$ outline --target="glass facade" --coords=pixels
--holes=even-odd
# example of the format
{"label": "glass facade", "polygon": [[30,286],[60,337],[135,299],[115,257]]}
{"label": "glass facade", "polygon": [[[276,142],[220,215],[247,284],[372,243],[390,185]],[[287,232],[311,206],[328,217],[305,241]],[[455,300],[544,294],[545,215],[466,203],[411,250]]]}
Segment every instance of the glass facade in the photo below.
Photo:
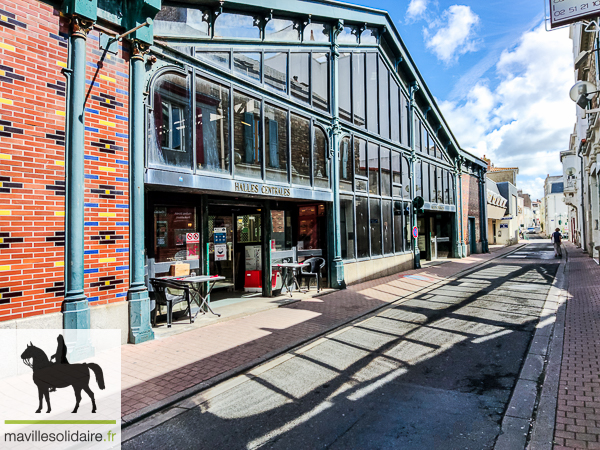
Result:
{"label": "glass facade", "polygon": [[[211,34],[210,26],[193,9],[169,7],[156,21],[166,35],[195,37],[204,36],[216,44],[213,52],[208,44],[188,47],[198,63],[186,76],[179,72],[162,74],[152,85],[154,105],[150,119],[148,161],[149,165],[168,166],[202,175],[207,172],[226,178],[262,181],[298,188],[331,191],[331,143],[328,129],[331,125],[332,75],[337,76],[339,116],[343,130],[339,152],[340,225],[342,256],[344,260],[374,258],[411,251],[411,203],[413,196],[421,196],[429,203],[452,205],[454,201],[454,178],[437,138],[419,111],[410,124],[408,89],[390,62],[390,47],[381,47],[379,30],[346,24],[339,38],[340,51],[336,73],[332,72],[330,42],[331,24],[312,22],[304,26],[295,18],[278,17],[270,19],[261,27],[250,15],[225,12],[217,17]],[[253,46],[225,45],[226,40],[258,40]],[[412,170],[410,160],[411,128],[417,157]],[[189,127],[193,107],[196,119],[193,127]],[[184,23],[187,28],[179,29],[175,25]]]}

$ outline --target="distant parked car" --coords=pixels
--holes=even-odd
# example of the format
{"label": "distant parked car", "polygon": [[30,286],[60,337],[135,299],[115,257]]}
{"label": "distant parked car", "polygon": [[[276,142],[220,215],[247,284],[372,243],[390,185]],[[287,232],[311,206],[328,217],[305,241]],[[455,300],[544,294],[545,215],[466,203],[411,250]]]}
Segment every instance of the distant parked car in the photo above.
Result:
{"label": "distant parked car", "polygon": [[569,233],[567,232],[562,232],[562,238],[566,240],[568,240],[569,237]]}
{"label": "distant parked car", "polygon": [[535,227],[530,227],[527,229],[527,233],[530,234],[536,233],[536,231]]}

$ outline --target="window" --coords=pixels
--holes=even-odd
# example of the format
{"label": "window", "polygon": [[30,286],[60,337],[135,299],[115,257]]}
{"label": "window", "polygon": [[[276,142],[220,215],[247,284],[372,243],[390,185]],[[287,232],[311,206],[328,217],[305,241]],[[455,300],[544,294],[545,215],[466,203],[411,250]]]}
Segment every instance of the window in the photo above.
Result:
{"label": "window", "polygon": [[421,165],[421,161],[415,161],[414,163],[415,181],[415,186],[416,192],[413,193],[414,196],[424,196],[422,188],[422,182]]}
{"label": "window", "polygon": [[405,214],[407,214],[406,204],[399,200],[395,199],[393,204],[394,208],[393,212],[394,214],[394,228],[395,240],[394,247],[396,254],[405,251],[403,246],[404,242],[404,230],[403,230],[405,218]]}
{"label": "window", "polygon": [[392,221],[392,200],[382,200],[382,214],[383,244],[383,248],[384,254],[390,254],[394,252],[393,241],[393,227],[394,225]]}
{"label": "window", "polygon": [[383,138],[389,139],[390,135],[389,106],[389,72],[382,59],[379,57],[379,115],[380,133]]}
{"label": "window", "polygon": [[209,27],[207,22],[203,21],[203,11],[195,9],[176,7],[167,7],[163,6],[156,16],[154,23],[154,34],[157,36],[188,36],[209,37]]}
{"label": "window", "polygon": [[370,218],[371,240],[371,256],[377,256],[382,254],[382,247],[381,224],[381,200],[378,198],[370,198]]}
{"label": "window", "polygon": [[423,153],[427,154],[431,156],[435,156],[436,155],[432,154],[430,150],[434,150],[429,148],[429,134],[427,129],[423,124],[422,127],[422,143]]}
{"label": "window", "polygon": [[197,76],[196,81],[196,121],[195,125],[196,137],[196,161],[198,169],[229,174],[230,169],[230,137],[229,133],[230,121],[230,92],[229,88]]}
{"label": "window", "polygon": [[379,148],[376,144],[368,143],[368,162],[369,192],[372,194],[379,195]]}
{"label": "window", "polygon": [[341,53],[339,60],[339,73],[338,77],[339,81],[339,114],[341,119],[352,123],[351,104],[351,87],[351,53]]}
{"label": "window", "polygon": [[390,138],[396,142],[400,142],[400,137],[401,133],[400,126],[400,109],[399,88],[395,80],[391,77],[390,88]]}
{"label": "window", "polygon": [[411,199],[411,186],[410,167],[410,163],[406,157],[402,157],[402,187],[403,197],[406,199]]}
{"label": "window", "polygon": [[356,226],[357,258],[366,258],[370,256],[369,249],[369,230],[368,207],[368,198],[357,196],[355,200],[356,202]]}
{"label": "window", "polygon": [[353,35],[353,31],[352,27],[346,26],[338,36],[337,39],[337,43],[342,44],[350,44],[357,45],[358,41],[357,37],[354,33]]}
{"label": "window", "polygon": [[328,112],[329,110],[329,53],[312,53],[312,63],[311,67],[312,77],[312,100],[313,106],[320,110]]}
{"label": "window", "polygon": [[230,68],[230,52],[213,52],[203,51],[197,47],[196,50],[196,58],[203,60],[220,67],[229,70]]}
{"label": "window", "polygon": [[447,204],[451,204],[450,205],[454,204],[454,183],[453,174],[449,172],[448,173],[448,181],[447,188],[448,194],[447,192],[448,199]]}
{"label": "window", "polygon": [[274,41],[285,42],[294,41],[292,42],[300,41],[300,35],[298,27],[296,27],[294,22],[290,20],[278,19],[270,19],[265,26],[265,41]]}
{"label": "window", "polygon": [[355,169],[355,176],[367,178],[367,176],[366,142],[365,140],[354,137],[354,147]]}
{"label": "window", "polygon": [[[445,170],[442,169],[438,167],[436,176],[437,178],[437,202],[440,203],[445,203],[444,194],[444,189],[448,187],[444,185],[447,183],[447,177],[445,177]],[[446,180],[443,179],[446,178]]]}
{"label": "window", "polygon": [[292,218],[290,211],[280,210],[271,210],[272,230],[272,238],[275,242],[275,251],[284,251],[292,249],[292,228],[291,224]]}
{"label": "window", "polygon": [[400,116],[401,128],[400,132],[401,134],[401,144],[402,144],[408,147],[410,145],[409,140],[409,116],[408,112],[409,108],[409,101],[407,97],[402,93],[400,98],[401,100]]}
{"label": "window", "polygon": [[352,181],[353,177],[353,173],[352,169],[353,163],[351,142],[349,137],[344,137],[341,142],[340,151],[340,190],[351,191],[353,190],[353,185]]}
{"label": "window", "polygon": [[164,262],[199,259],[199,243],[188,243],[186,237],[188,233],[194,233],[198,232],[196,221],[196,209],[192,207],[155,206],[154,211],[154,255],[156,262]]}
{"label": "window", "polygon": [[314,131],[313,156],[313,166],[314,186],[325,188],[329,188],[329,169],[328,146],[328,140],[323,130],[319,127],[313,127]]}
{"label": "window", "polygon": [[389,149],[381,147],[380,151],[381,173],[381,195],[387,196],[391,196],[391,154]]}
{"label": "window", "polygon": [[268,181],[288,182],[288,128],[287,111],[268,104],[265,104],[265,131],[266,141],[265,145],[266,151],[266,177]]}
{"label": "window", "polygon": [[310,155],[311,151],[310,140],[310,121],[295,114],[291,114],[291,136],[292,164],[291,168],[292,172],[292,183],[301,185],[310,186]]}
{"label": "window", "polygon": [[431,195],[429,179],[430,179],[430,174],[429,169],[430,171],[429,163],[424,162],[421,164],[422,170],[422,179],[421,196],[423,197],[425,202],[429,202],[433,200],[431,200]]}
{"label": "window", "polygon": [[232,38],[255,39],[260,39],[260,29],[256,26],[254,26],[254,20],[252,16],[246,15],[227,13],[222,13],[217,18],[214,25],[214,38]]}
{"label": "window", "polygon": [[287,53],[281,52],[276,53],[264,53],[264,77],[266,86],[278,92],[287,92],[287,63],[288,57]]}
{"label": "window", "polygon": [[363,53],[355,53],[352,57],[352,83],[353,87],[352,91],[354,124],[365,129],[366,123],[366,114],[365,91],[365,61],[366,55]]}
{"label": "window", "polygon": [[303,35],[303,41],[306,42],[325,43],[329,43],[329,27],[325,24],[312,22],[305,27]]}
{"label": "window", "polygon": [[414,123],[414,136],[415,150],[418,152],[423,152],[422,145],[421,124],[420,120],[415,114]]}
{"label": "window", "polygon": [[360,37],[360,43],[363,45],[377,45],[377,35],[375,30],[371,29],[367,29],[365,30],[364,30]]}
{"label": "window", "polygon": [[404,251],[412,251],[412,211],[412,207],[411,203],[404,203],[405,212],[403,220],[404,226]]}
{"label": "window", "polygon": [[241,75],[241,76],[256,82],[261,82],[261,53],[248,53],[234,52],[233,57],[234,69],[234,73]]}
{"label": "window", "polygon": [[154,90],[154,107],[153,121],[154,133],[151,133],[151,139],[150,146],[153,150],[150,156],[150,162],[189,169],[192,168],[192,149],[190,133],[188,124],[191,123],[190,116],[191,93],[187,85],[187,77],[179,74],[166,74],[159,79]]}
{"label": "window", "polygon": [[353,198],[350,196],[340,196],[340,225],[342,259],[355,259],[355,251],[354,247],[355,243],[354,234],[354,215]]}
{"label": "window", "polygon": [[309,73],[309,53],[291,53],[290,58],[290,90],[292,97],[309,104],[310,81]]}
{"label": "window", "polygon": [[262,155],[261,140],[261,105],[260,101],[240,93],[234,91],[234,142],[235,164],[235,174],[245,176],[262,179],[261,168]]}
{"label": "window", "polygon": [[367,126],[369,131],[375,133],[379,133],[378,112],[378,92],[377,87],[378,83],[377,66],[378,55],[375,53],[367,53],[367,73],[366,71],[367,79]]}
{"label": "window", "polygon": [[393,181],[392,194],[395,196],[402,197],[402,158],[399,152],[392,151],[392,183]]}

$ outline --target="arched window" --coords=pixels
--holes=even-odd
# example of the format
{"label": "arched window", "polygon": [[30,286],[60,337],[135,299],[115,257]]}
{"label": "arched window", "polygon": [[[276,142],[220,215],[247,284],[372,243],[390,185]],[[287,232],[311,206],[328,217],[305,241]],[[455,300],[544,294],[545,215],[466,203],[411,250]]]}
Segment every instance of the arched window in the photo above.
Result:
{"label": "arched window", "polygon": [[315,126],[314,129],[313,154],[313,164],[314,186],[325,188],[329,188],[329,169],[328,146],[327,138],[325,132],[319,127]]}
{"label": "arched window", "polygon": [[191,96],[186,76],[176,73],[166,73],[156,82],[153,94],[153,111],[149,126],[149,162],[154,163],[191,169],[192,161],[191,129],[190,110]]}

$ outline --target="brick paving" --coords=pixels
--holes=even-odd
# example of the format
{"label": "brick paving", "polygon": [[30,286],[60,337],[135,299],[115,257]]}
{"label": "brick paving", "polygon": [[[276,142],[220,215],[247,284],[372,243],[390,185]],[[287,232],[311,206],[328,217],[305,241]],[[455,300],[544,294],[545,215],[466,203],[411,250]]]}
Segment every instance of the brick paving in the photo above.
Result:
{"label": "brick paving", "polygon": [[554,439],[554,450],[567,449],[600,449],[600,274],[600,267],[586,254],[567,243],[569,263],[569,282],[566,312],[564,341]]}
{"label": "brick paving", "polygon": [[513,248],[494,249],[492,254],[475,255],[464,259],[401,273],[351,286],[345,290],[306,300],[287,306],[260,312],[248,316],[206,326],[198,329],[135,346],[127,345],[122,347],[122,416],[127,420],[141,410],[219,375],[256,361],[270,353],[284,351],[301,342],[403,297],[512,250]]}

